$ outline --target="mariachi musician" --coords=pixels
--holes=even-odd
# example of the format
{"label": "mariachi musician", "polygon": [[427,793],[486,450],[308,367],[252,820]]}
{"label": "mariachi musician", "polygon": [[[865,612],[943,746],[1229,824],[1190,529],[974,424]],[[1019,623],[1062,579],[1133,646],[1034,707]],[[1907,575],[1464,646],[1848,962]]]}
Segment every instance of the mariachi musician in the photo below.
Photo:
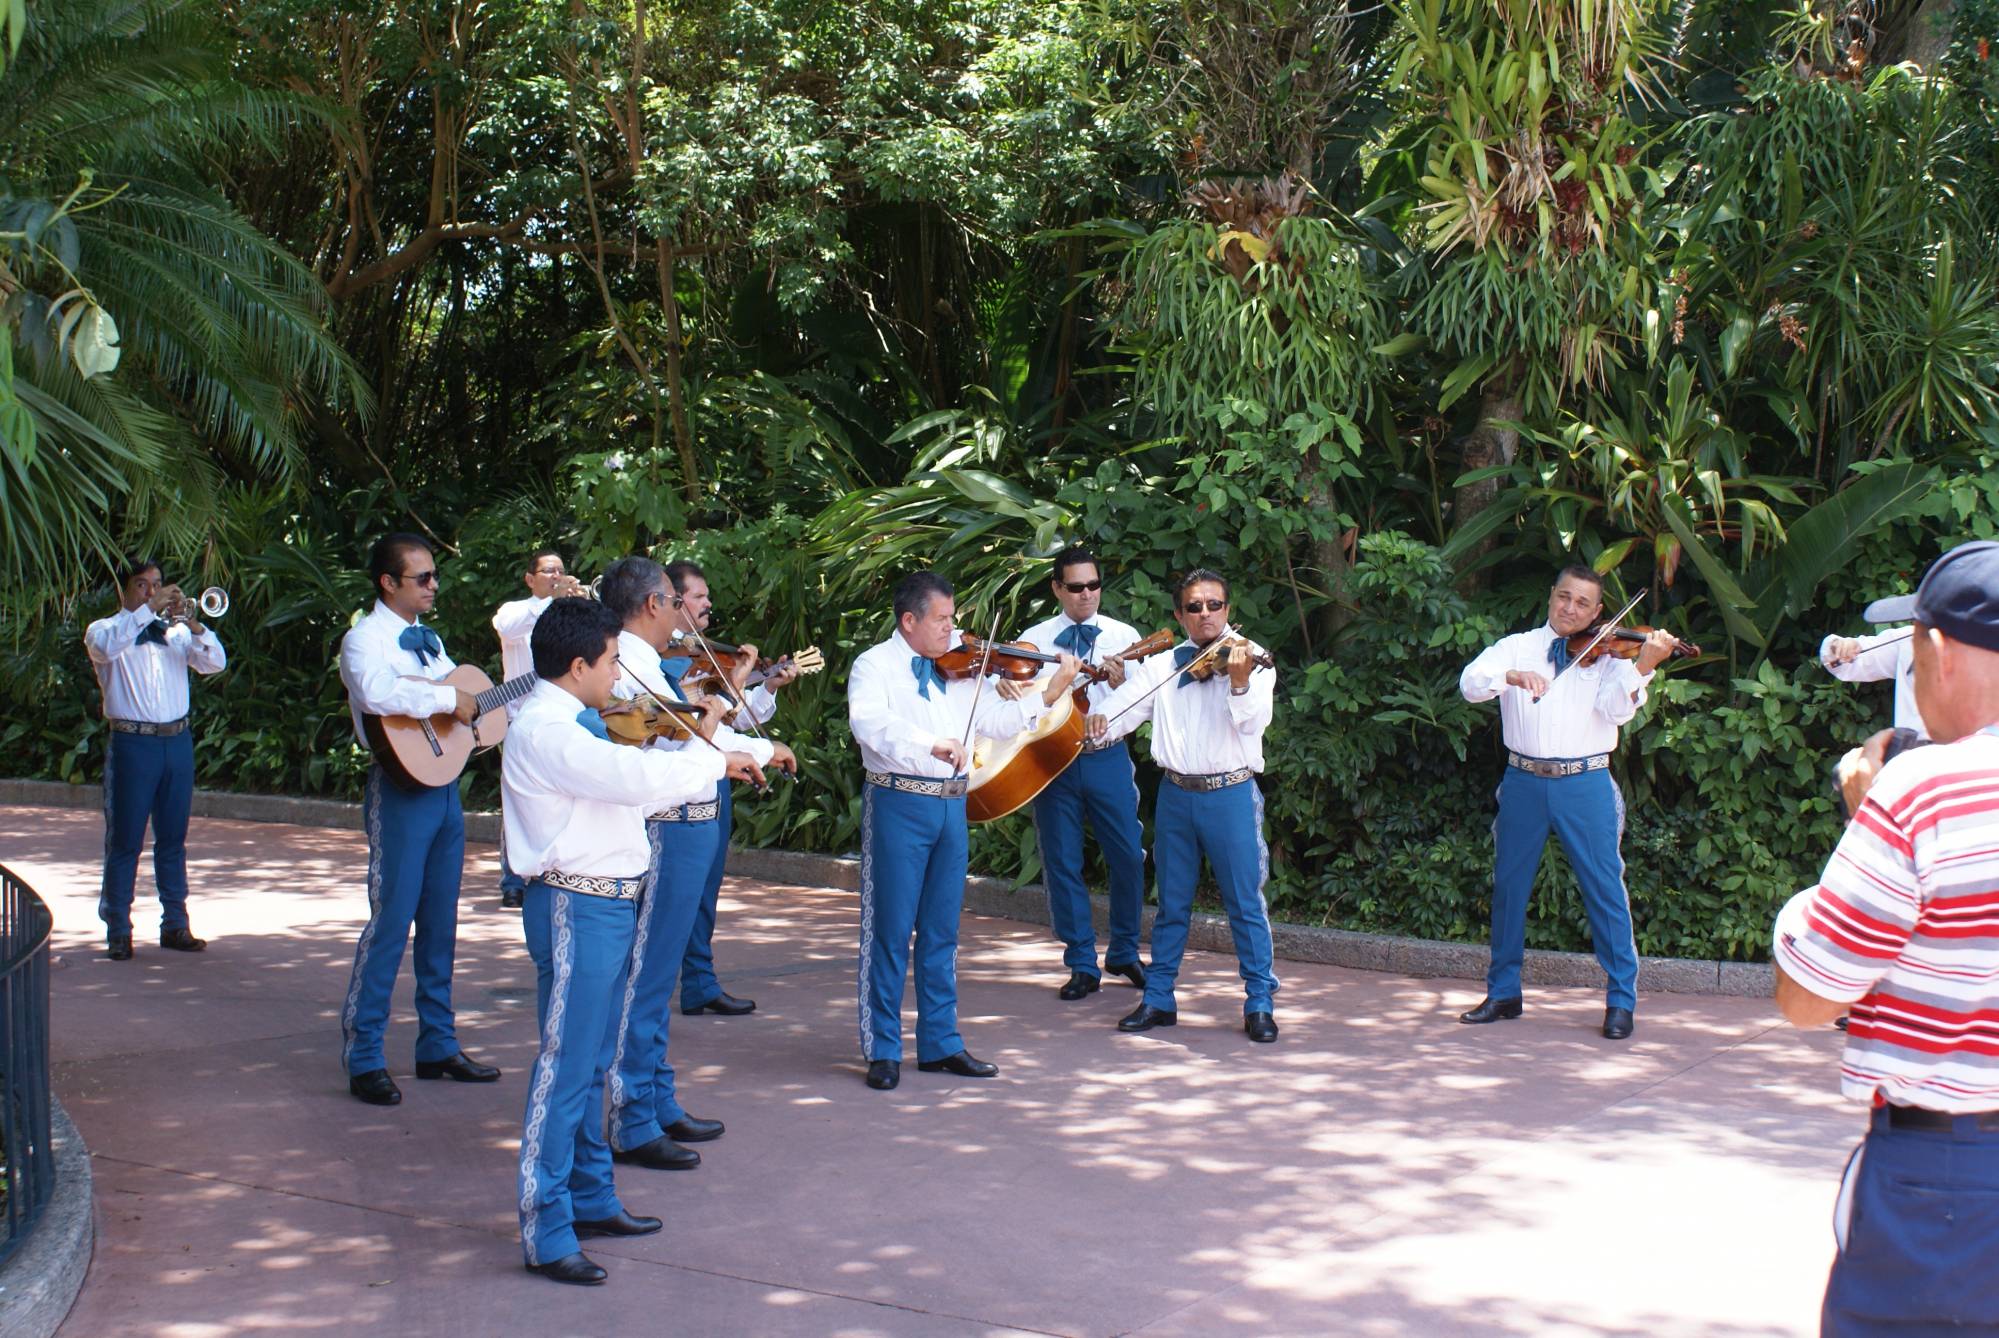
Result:
{"label": "mariachi musician", "polygon": [[[1099,990],[1102,972],[1124,977],[1143,990],[1147,978],[1139,959],[1139,939],[1144,897],[1144,850],[1134,766],[1123,738],[1099,742],[1085,742],[1079,756],[1040,792],[1031,804],[1052,928],[1064,945],[1069,977],[1057,992],[1060,999],[1073,1002]],[[1054,557],[1048,590],[1060,609],[1056,615],[1025,630],[1020,641],[1073,654],[1086,665],[1102,665],[1106,676],[1086,689],[1093,711],[1125,680],[1125,664],[1118,656],[1141,638],[1134,628],[1101,612],[1102,570],[1094,554],[1083,547],[1068,547]],[[1084,825],[1087,817],[1108,865],[1109,939],[1100,974],[1089,890],[1084,877]],[[997,686],[1004,695],[1015,695],[1023,686],[1004,682]]]}
{"label": "mariachi musician", "polygon": [[1186,944],[1201,860],[1205,856],[1220,887],[1245,988],[1244,1030],[1252,1042],[1270,1043],[1279,1035],[1274,1013],[1273,942],[1263,890],[1269,871],[1262,795],[1255,778],[1264,768],[1262,737],[1273,716],[1276,672],[1267,653],[1244,638],[1229,636],[1230,586],[1224,575],[1198,568],[1183,576],[1175,591],[1175,617],[1188,638],[1167,657],[1148,659],[1130,669],[1123,685],[1106,696],[1088,722],[1089,737],[1098,741],[1119,740],[1150,719],[1152,756],[1165,772],[1154,818],[1154,850],[1159,906],[1152,930],[1152,963],[1142,1003],[1118,1023],[1119,1031],[1135,1033],[1177,1024],[1175,986]]}
{"label": "mariachi musician", "polygon": [[[398,783],[376,762],[369,772],[363,804],[370,849],[367,878],[369,917],[357,943],[355,961],[342,1012],[343,1056],[352,1094],[369,1105],[396,1105],[402,1097],[385,1064],[384,1036],[393,986],[414,924],[417,1021],[416,1077],[482,1083],[498,1081],[500,1069],[472,1062],[458,1046],[450,992],[465,834],[457,785],[410,788]],[[426,717],[451,713],[469,725],[480,711],[475,696],[459,687],[411,680],[437,678],[454,668],[436,631],[420,620],[437,601],[438,573],[432,549],[424,539],[411,533],[391,533],[372,546],[368,568],[377,597],[374,608],[343,637],[339,666],[358,740],[367,743],[364,715]]]}

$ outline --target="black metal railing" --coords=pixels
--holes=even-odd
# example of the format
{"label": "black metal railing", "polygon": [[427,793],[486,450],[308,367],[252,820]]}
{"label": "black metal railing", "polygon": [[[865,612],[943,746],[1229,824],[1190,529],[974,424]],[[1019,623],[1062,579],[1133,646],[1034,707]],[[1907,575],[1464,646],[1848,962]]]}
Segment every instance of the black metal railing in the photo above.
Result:
{"label": "black metal railing", "polygon": [[0,865],[0,1262],[25,1242],[53,1193],[55,1168],[51,1139],[51,1095],[49,1061],[49,946],[52,913],[31,886]]}

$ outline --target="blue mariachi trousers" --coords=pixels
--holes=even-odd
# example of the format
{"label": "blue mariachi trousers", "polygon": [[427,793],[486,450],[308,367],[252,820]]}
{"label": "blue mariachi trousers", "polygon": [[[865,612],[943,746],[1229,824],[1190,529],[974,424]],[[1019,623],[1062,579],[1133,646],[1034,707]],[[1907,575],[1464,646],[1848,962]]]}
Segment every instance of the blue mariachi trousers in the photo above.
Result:
{"label": "blue mariachi trousers", "polygon": [[1083,874],[1083,830],[1086,815],[1106,858],[1109,871],[1110,938],[1104,961],[1107,966],[1137,963],[1144,892],[1144,852],[1134,768],[1124,740],[1106,749],[1082,753],[1037,796],[1032,805],[1052,928],[1065,945],[1064,964],[1072,971],[1099,976],[1091,902]]}
{"label": "blue mariachi trousers", "polygon": [[710,865],[707,870],[680,969],[680,1004],[683,1009],[697,1009],[715,999],[723,992],[714,968],[712,945],[717,913],[719,890],[725,874],[727,853],[732,829],[731,782],[724,778],[717,787],[718,816],[715,821],[718,837]]}
{"label": "blue mariachi trousers", "polygon": [[968,840],[964,799],[912,794],[864,783],[863,794],[859,963],[859,1034],[865,1060],[902,1060],[901,1003],[914,932],[918,1060],[943,1060],[965,1049],[957,1025],[956,957],[967,864]]}
{"label": "blue mariachi trousers", "polygon": [[1227,915],[1246,995],[1244,1013],[1271,1012],[1279,982],[1273,972],[1273,942],[1263,890],[1268,874],[1268,853],[1263,834],[1263,800],[1253,778],[1217,791],[1193,792],[1163,781],[1155,810],[1154,855],[1159,906],[1152,929],[1152,956],[1144,1002],[1157,1009],[1175,1010],[1175,984],[1187,941],[1192,908],[1203,855],[1213,869]]}
{"label": "blue mariachi trousers", "polygon": [[446,1060],[459,1052],[450,994],[459,895],[465,844],[462,810],[456,784],[408,791],[375,766],[369,772],[363,810],[370,848],[367,877],[370,917],[360,936],[342,1016],[343,1059],[350,1076],[385,1068],[384,1038],[392,992],[412,926],[415,930],[413,962],[419,1030],[414,1057],[421,1063]]}
{"label": "blue mariachi trousers", "polygon": [[617,1027],[617,1041],[608,1076],[612,1147],[624,1152],[662,1137],[666,1127],[686,1117],[676,1098],[674,1071],[669,1060],[670,1026],[675,978],[679,971],[720,830],[717,821],[646,823],[652,854],[651,880],[638,919]]}
{"label": "blue mariachi trousers", "polygon": [[1491,957],[1487,979],[1487,995],[1498,1000],[1520,997],[1527,906],[1550,830],[1560,839],[1580,883],[1596,958],[1608,976],[1607,1006],[1634,1009],[1638,967],[1620,847],[1625,811],[1621,794],[1607,769],[1547,779],[1509,766],[1498,789],[1499,810],[1493,827],[1496,851],[1492,904]]}
{"label": "blue mariachi trousers", "polygon": [[518,1200],[524,1256],[530,1265],[555,1261],[579,1249],[573,1222],[614,1218],[622,1209],[613,1184],[613,1164],[603,1133],[603,1090],[617,1035],[618,1007],[636,932],[636,902],[577,893],[534,880],[528,884],[523,907],[523,929],[537,975],[537,1014],[541,1048],[531,1072],[519,1161]]}
{"label": "blue mariachi trousers", "polygon": [[1999,1132],[1978,1129],[1975,1117],[1959,1117],[1950,1131],[1891,1128],[1886,1109],[1876,1109],[1869,1132],[1849,1167],[1850,1212],[1843,1242],[1831,1267],[1822,1312],[1822,1334],[1829,1338],[1911,1338],[1934,1334],[1999,1334],[1999,1273],[1992,1266],[1999,1249]]}
{"label": "blue mariachi trousers", "polygon": [[189,928],[185,848],[194,782],[194,755],[191,729],[167,737],[110,732],[104,774],[105,854],[98,912],[106,927],[107,938],[130,937],[136,872],[149,820],[153,830],[155,888],[162,910],[161,932]]}

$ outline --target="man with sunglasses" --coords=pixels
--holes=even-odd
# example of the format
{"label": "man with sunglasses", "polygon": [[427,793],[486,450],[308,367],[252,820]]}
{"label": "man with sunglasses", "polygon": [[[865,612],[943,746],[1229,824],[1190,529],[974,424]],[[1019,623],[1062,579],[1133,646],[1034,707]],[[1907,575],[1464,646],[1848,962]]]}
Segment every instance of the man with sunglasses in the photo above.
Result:
{"label": "man with sunglasses", "polygon": [[[1064,1001],[1079,1000],[1099,990],[1101,982],[1089,890],[1084,877],[1084,825],[1086,816],[1106,857],[1109,891],[1109,942],[1101,971],[1124,977],[1142,991],[1147,979],[1139,958],[1139,935],[1144,896],[1144,851],[1134,767],[1124,740],[1086,743],[1080,756],[1042,791],[1032,806],[1052,929],[1065,945],[1064,961],[1071,974],[1057,994]],[[1057,615],[1027,629],[1019,638],[1045,650],[1066,651],[1087,664],[1103,664],[1108,679],[1086,689],[1093,710],[1126,678],[1119,654],[1141,637],[1133,627],[1102,614],[1100,564],[1088,548],[1069,547],[1054,558],[1049,589],[1061,609]]]}
{"label": "man with sunglasses", "polygon": [[[732,996],[723,990],[715,970],[712,944],[732,825],[731,782],[725,778],[717,787],[716,843],[703,882],[703,889],[680,968],[680,1006],[683,1014],[744,1015],[755,1011],[755,1001]],[[681,633],[680,649],[671,651],[661,664],[670,681],[676,682],[696,665],[697,634],[704,634],[711,620],[713,603],[703,569],[689,559],[669,562],[663,569],[672,589],[672,629]],[[788,668],[773,673],[766,682],[747,694],[736,721],[747,731],[761,725],[776,713],[776,691],[795,677]],[[795,773],[796,762],[784,744],[773,744],[777,765]],[[756,646],[745,644],[748,663],[738,672],[746,677],[755,660]]]}
{"label": "man with sunglasses", "polygon": [[[1153,758],[1165,772],[1155,811],[1154,853],[1159,907],[1152,929],[1152,962],[1142,1003],[1118,1023],[1119,1030],[1134,1033],[1177,1024],[1175,986],[1185,948],[1201,861],[1205,856],[1220,888],[1245,986],[1244,1030],[1252,1042],[1273,1043],[1279,1034],[1274,1015],[1273,941],[1263,890],[1268,874],[1263,801],[1255,778],[1264,768],[1262,737],[1273,716],[1276,671],[1254,663],[1261,650],[1245,640],[1224,649],[1216,646],[1229,630],[1229,583],[1220,573],[1198,568],[1181,579],[1175,592],[1176,618],[1189,638],[1172,652],[1139,662],[1089,719],[1089,737],[1097,742],[1119,739],[1151,720]],[[1216,671],[1204,678],[1196,677],[1197,660]]]}
{"label": "man with sunglasses", "polygon": [[[580,595],[582,591],[575,579],[567,574],[565,562],[558,550],[544,547],[531,553],[522,579],[529,596],[501,604],[491,622],[501,646],[503,683],[534,673],[529,639],[538,620],[555,597]],[[506,854],[503,829],[501,848],[501,905],[504,910],[522,908],[526,882],[510,869]],[[505,706],[511,722],[525,702],[518,698]]]}
{"label": "man with sunglasses", "polygon": [[[479,1083],[497,1082],[501,1071],[469,1060],[457,1043],[450,993],[464,844],[464,823],[456,784],[407,789],[376,764],[370,767],[363,807],[370,848],[368,870],[369,919],[358,940],[350,984],[342,1010],[343,1056],[352,1095],[371,1105],[396,1106],[402,1097],[385,1064],[384,1036],[393,988],[413,925],[418,1028],[416,1077]],[[432,549],[420,535],[393,532],[374,544],[368,565],[377,603],[343,638],[339,663],[357,738],[365,742],[363,716],[453,714],[469,725],[478,712],[475,697],[462,689],[430,682],[455,668],[435,630],[420,621],[436,602],[438,574]]]}

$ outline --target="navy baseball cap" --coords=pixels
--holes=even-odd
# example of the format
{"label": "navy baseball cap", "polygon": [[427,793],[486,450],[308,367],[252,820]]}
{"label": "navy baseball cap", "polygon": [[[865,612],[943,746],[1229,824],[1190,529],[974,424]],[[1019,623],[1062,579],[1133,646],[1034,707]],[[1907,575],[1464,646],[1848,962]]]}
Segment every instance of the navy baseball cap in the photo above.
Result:
{"label": "navy baseball cap", "polygon": [[1915,594],[1876,601],[1866,607],[1863,617],[1876,624],[1915,621],[1937,629],[1953,639],[1988,650],[1999,651],[1999,541],[1977,541],[1959,545],[1936,560],[1926,572]]}

